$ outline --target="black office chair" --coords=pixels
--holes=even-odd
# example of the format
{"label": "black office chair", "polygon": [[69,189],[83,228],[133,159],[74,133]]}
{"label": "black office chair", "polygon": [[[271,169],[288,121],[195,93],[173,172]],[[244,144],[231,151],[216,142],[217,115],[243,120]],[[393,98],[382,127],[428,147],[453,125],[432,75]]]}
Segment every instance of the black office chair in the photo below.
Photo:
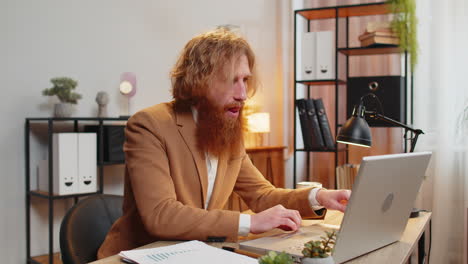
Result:
{"label": "black office chair", "polygon": [[112,225],[122,214],[122,210],[123,196],[99,194],[88,197],[80,201],[69,210],[62,221],[60,229],[60,245],[63,264],[79,264],[91,262],[97,259],[97,252],[109,230]]}

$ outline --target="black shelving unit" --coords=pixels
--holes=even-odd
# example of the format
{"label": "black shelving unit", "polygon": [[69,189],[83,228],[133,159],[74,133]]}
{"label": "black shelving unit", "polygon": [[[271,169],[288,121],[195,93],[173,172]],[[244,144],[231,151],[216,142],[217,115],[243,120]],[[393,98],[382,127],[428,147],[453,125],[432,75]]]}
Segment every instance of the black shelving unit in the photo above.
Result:
{"label": "black shelving unit", "polygon": [[[296,104],[298,85],[304,85],[307,92],[307,98],[311,98],[311,91],[314,87],[327,86],[334,86],[335,90],[335,99],[334,103],[335,111],[335,123],[330,125],[336,137],[339,129],[343,124],[339,123],[345,121],[347,117],[339,116],[341,107],[346,107],[339,104],[340,94],[340,85],[346,86],[349,75],[349,57],[354,56],[397,54],[403,55],[404,65],[402,72],[404,75],[404,91],[406,95],[404,104],[405,112],[410,114],[409,123],[413,123],[412,104],[408,110],[408,100],[412,100],[413,83],[411,78],[410,93],[408,97],[408,78],[409,74],[408,65],[408,53],[401,50],[398,46],[387,45],[385,46],[363,47],[350,47],[349,35],[350,17],[381,15],[386,15],[391,13],[387,2],[378,2],[376,3],[371,3],[351,5],[347,5],[295,10],[294,23],[294,74],[295,78],[294,91],[294,123],[293,127],[294,131],[294,144],[293,183],[295,188],[297,180],[297,152],[306,152],[306,177],[310,180],[310,154],[316,152],[326,152],[334,154],[335,168],[339,163],[339,154],[344,152],[344,162],[348,162],[348,146],[344,144],[336,144],[334,149],[330,150],[313,149],[309,150],[301,148],[297,148],[297,140],[296,135],[297,127],[296,114],[297,108]],[[298,19],[306,20],[307,32],[311,32],[311,20],[335,19],[335,24],[334,28],[335,38],[335,78],[326,80],[298,80],[297,77],[297,41]],[[339,56],[344,55],[346,63],[345,76],[338,77],[345,74],[340,71]],[[345,47],[339,47],[339,41],[340,33],[345,33]],[[345,32],[340,32],[340,19],[345,19]],[[334,167],[333,172],[329,175],[334,175],[334,186],[329,187],[336,187],[336,173]],[[406,152],[407,145],[406,141],[404,147]]]}
{"label": "black shelving unit", "polygon": [[[26,263],[40,264],[40,262],[31,256],[31,217],[30,213],[31,205],[31,197],[37,197],[47,200],[48,204],[48,235],[49,241],[48,246],[49,250],[48,255],[48,264],[54,264],[53,240],[54,228],[53,230],[54,204],[54,200],[73,198],[76,203],[80,197],[103,193],[103,188],[104,166],[118,164],[123,164],[118,162],[104,162],[103,148],[104,134],[104,123],[108,122],[123,121],[127,121],[128,117],[106,118],[90,118],[83,117],[79,118],[26,118],[25,123],[25,175],[26,227]],[[53,169],[48,169],[48,187],[49,191],[30,190],[31,171],[30,142],[31,125],[34,123],[47,123],[48,155],[48,167],[53,168],[53,143],[54,124],[61,123],[68,123],[73,122],[73,132],[79,132],[79,127],[80,123],[98,123],[98,158],[97,162],[99,183],[97,192],[73,194],[67,195],[58,195],[53,193]]]}

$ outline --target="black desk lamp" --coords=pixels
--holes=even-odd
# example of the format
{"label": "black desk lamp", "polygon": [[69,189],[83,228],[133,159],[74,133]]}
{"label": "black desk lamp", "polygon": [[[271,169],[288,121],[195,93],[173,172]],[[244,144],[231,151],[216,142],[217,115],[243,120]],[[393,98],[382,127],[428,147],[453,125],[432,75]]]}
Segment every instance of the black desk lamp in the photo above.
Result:
{"label": "black desk lamp", "polygon": [[[382,112],[382,108],[379,98],[374,94],[370,93],[361,97],[359,105],[355,105],[353,109],[352,116],[348,119],[340,130],[337,137],[336,142],[355,145],[366,147],[371,147],[371,134],[370,129],[365,119],[365,117],[376,120],[381,120],[400,127],[405,128],[405,135],[404,137],[406,140],[408,131],[410,131],[415,135],[410,139],[411,143],[410,152],[413,152],[419,135],[425,133],[420,129],[415,129],[398,121],[392,119],[381,114],[376,111],[366,111],[364,105],[364,98],[369,97],[376,100]],[[417,217],[420,210],[413,208],[413,210],[410,217]]]}
{"label": "black desk lamp", "polygon": [[415,135],[410,139],[411,145],[410,152],[413,152],[419,135],[425,133],[420,129],[415,129],[398,121],[392,119],[381,114],[376,111],[366,111],[363,98],[370,96],[374,99],[381,105],[380,102],[375,94],[370,93],[361,97],[359,105],[354,105],[352,116],[348,119],[340,130],[337,137],[336,142],[355,145],[366,147],[370,147],[372,142],[370,129],[364,117],[376,120],[381,120],[400,127],[405,128],[405,139],[408,131],[411,131]]}

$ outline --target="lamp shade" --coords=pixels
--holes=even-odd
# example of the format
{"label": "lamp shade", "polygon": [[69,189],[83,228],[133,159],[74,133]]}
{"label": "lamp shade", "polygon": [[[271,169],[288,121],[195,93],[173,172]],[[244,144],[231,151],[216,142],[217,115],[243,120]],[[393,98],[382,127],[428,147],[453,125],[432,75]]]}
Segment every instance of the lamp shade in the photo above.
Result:
{"label": "lamp shade", "polygon": [[259,113],[254,113],[250,115],[247,116],[247,122],[248,130],[249,132],[258,133],[266,133],[270,132],[270,117],[269,113],[263,112]]}
{"label": "lamp shade", "polygon": [[353,112],[353,115],[348,119],[340,130],[337,137],[336,141],[340,143],[356,145],[366,147],[370,147],[372,142],[370,129],[364,117],[364,107],[360,106],[356,106]]}

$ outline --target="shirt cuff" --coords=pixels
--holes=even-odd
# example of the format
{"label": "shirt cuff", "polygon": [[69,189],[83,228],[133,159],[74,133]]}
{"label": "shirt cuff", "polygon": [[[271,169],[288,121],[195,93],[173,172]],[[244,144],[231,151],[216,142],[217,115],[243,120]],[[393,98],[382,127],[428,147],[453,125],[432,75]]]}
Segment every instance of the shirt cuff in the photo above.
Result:
{"label": "shirt cuff", "polygon": [[317,192],[324,188],[312,188],[310,192],[308,197],[310,206],[311,206],[312,210],[316,211],[324,208],[324,206],[320,205],[316,198]]}
{"label": "shirt cuff", "polygon": [[251,215],[245,214],[240,214],[239,222],[238,235],[241,236],[246,236],[249,234],[250,230],[251,219]]}

